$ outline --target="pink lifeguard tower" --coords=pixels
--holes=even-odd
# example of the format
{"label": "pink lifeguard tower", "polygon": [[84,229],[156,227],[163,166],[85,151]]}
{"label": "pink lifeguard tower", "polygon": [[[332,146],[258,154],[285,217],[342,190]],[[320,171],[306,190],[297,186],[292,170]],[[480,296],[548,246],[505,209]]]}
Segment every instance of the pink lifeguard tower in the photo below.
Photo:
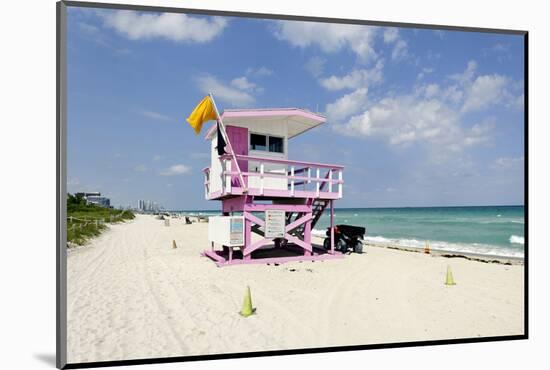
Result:
{"label": "pink lifeguard tower", "polygon": [[[225,128],[228,154],[218,155],[218,135],[223,135],[215,124],[205,135],[211,146],[211,165],[204,169],[205,199],[221,201],[223,215],[209,218],[209,239],[212,247],[204,251],[203,255],[209,257],[219,266],[253,263],[282,263],[292,261],[312,261],[339,258],[343,255],[334,249],[334,201],[343,197],[343,166],[339,165],[288,160],[290,140],[324,123],[325,117],[302,109],[292,108],[272,109],[239,109],[225,110],[221,116]],[[311,232],[327,207],[330,207],[330,242],[323,248],[311,244]]]}

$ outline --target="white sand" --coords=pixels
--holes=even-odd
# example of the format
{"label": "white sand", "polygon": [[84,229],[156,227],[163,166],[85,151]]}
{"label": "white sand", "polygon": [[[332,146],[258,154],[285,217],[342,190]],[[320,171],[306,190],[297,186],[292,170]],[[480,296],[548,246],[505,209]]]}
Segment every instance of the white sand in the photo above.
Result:
{"label": "white sand", "polygon": [[[69,251],[68,260],[68,363],[284,349],[523,334],[523,266],[485,263],[456,258],[452,259],[383,248],[367,247],[366,254],[347,256],[343,259],[320,262],[289,263],[278,266],[261,264],[219,267],[198,253],[208,247],[206,223],[184,224],[181,219],[172,219],[170,227],[150,216],[139,216],[131,222],[116,225],[85,247]],[[238,315],[247,284],[251,287],[253,303],[258,313],[246,319]],[[447,264],[452,267],[457,286],[444,286]],[[171,249],[174,238],[179,248]]]}

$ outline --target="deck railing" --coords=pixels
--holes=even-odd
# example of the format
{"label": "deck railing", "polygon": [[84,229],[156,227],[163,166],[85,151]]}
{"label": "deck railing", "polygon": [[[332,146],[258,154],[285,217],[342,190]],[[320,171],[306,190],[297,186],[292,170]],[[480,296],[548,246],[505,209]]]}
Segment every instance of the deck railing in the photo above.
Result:
{"label": "deck railing", "polygon": [[[210,168],[203,169],[205,176],[205,197],[210,198],[230,194],[242,194],[245,186],[251,195],[274,195],[295,197],[308,196],[318,197],[323,196],[338,199],[343,196],[343,172],[344,166],[339,165],[281,159],[239,155],[235,156],[242,169],[242,175],[246,183],[244,188],[240,182],[238,173],[231,164],[233,160],[231,155],[223,155],[219,157],[221,164],[221,171],[220,175],[221,190],[211,193],[212,176]],[[254,167],[257,171],[250,171]]]}

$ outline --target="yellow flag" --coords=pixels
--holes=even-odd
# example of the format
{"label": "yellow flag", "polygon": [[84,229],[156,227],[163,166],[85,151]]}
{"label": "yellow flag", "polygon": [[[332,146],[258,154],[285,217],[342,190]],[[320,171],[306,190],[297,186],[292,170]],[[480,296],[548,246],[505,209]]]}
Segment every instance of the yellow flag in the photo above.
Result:
{"label": "yellow flag", "polygon": [[194,130],[197,135],[201,133],[202,125],[209,120],[217,120],[217,115],[213,103],[210,96],[206,96],[195,108],[192,112],[187,119],[187,121],[191,126]]}

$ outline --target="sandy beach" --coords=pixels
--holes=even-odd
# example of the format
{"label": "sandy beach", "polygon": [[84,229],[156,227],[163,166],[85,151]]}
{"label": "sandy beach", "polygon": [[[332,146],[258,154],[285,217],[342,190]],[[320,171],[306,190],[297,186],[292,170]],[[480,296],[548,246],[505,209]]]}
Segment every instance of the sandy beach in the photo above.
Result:
{"label": "sandy beach", "polygon": [[[68,284],[68,363],[303,348],[510,335],[523,334],[524,302],[523,264],[486,263],[459,258],[448,258],[379,247],[367,246],[363,255],[352,254],[337,260],[283,264],[278,266],[266,264],[219,267],[199,253],[210,245],[207,239],[207,223],[184,224],[183,219],[172,219],[170,227],[151,216],[137,215],[135,220],[115,225],[85,246],[69,250],[67,262]],[[251,289],[253,303],[257,313],[245,319],[239,313],[247,284]],[[456,286],[444,286],[447,265],[452,267]],[[172,240],[176,241],[178,248],[172,249]]]}

